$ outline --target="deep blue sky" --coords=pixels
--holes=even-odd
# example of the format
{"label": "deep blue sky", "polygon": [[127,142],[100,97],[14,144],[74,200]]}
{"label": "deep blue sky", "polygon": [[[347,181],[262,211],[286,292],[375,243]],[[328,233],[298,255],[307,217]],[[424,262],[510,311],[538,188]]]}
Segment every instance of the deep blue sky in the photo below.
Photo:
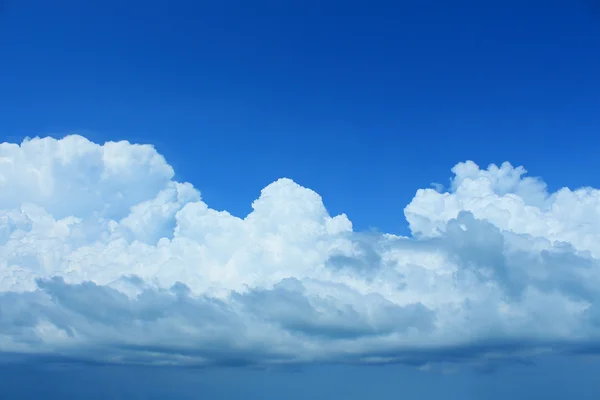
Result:
{"label": "deep blue sky", "polygon": [[[532,174],[542,176],[553,189],[563,186],[600,185],[598,148],[600,127],[600,7],[591,0],[503,1],[275,1],[269,2],[179,1],[5,0],[0,8],[0,141],[19,141],[26,136],[81,133],[96,141],[121,139],[154,144],[175,168],[178,179],[195,184],[211,206],[244,216],[263,187],[279,177],[289,177],[321,194],[332,213],[346,212],[359,230],[375,227],[385,231],[406,232],[402,210],[417,190],[435,182],[447,183],[452,165],[470,158],[481,165],[506,161],[524,165]],[[337,398],[424,398],[552,399],[593,398],[592,378],[599,365],[570,360],[567,369],[558,361],[538,367],[511,367],[493,374],[432,375],[399,367],[350,369],[340,367],[279,376],[253,372],[209,372],[218,378],[199,378],[167,372],[152,375],[136,370],[93,369],[46,372],[11,369],[9,385],[0,385],[2,396],[16,396],[25,384],[30,398],[37,398],[32,381],[44,385],[50,398],[67,393],[74,381],[81,393],[97,392],[113,398],[133,393],[145,398],[171,392],[171,398],[205,392],[206,398]],[[149,389],[146,384],[173,385],[171,389]],[[509,384],[520,378],[518,387]]]}
{"label": "deep blue sky", "polygon": [[160,1],[59,1],[5,1],[0,21],[0,139],[20,140],[24,136],[80,132],[97,141],[120,139],[153,143],[175,168],[180,179],[194,183],[211,206],[244,216],[262,188],[278,177],[287,176],[321,194],[332,213],[346,212],[359,230],[374,227],[385,231],[406,232],[402,210],[417,190],[435,181],[446,183],[454,163],[471,159],[484,166],[505,161],[525,165],[533,175],[542,175],[554,189],[561,186],[600,185],[600,176],[587,173],[600,168],[595,139],[600,126],[600,7],[590,0],[510,1],[282,2]]}

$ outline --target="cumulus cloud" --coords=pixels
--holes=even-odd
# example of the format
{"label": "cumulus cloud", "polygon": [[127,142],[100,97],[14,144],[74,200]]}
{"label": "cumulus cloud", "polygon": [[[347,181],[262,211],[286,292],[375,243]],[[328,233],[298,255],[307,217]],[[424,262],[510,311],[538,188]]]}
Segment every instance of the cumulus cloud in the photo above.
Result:
{"label": "cumulus cloud", "polygon": [[152,146],[131,144],[125,141],[96,144],[76,134],[62,139],[43,138],[0,144],[0,360],[73,360],[82,362],[175,365],[285,365],[319,362],[376,363],[403,362],[418,365],[453,362],[487,365],[499,359],[525,359],[546,351],[586,352],[598,348],[600,321],[600,190],[586,188],[549,193],[542,180],[526,176],[525,168],[504,164],[483,169],[469,161],[455,165],[448,191],[438,184],[435,189],[420,189],[404,211],[412,236],[356,232],[346,215],[330,216],[318,193],[282,178],[263,189],[245,218],[209,208],[192,184],[173,181],[174,170]]}

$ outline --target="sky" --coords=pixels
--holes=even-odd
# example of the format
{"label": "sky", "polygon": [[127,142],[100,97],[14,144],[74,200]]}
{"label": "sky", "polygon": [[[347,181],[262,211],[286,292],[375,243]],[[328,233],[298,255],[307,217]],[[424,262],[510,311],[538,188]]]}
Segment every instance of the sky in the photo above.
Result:
{"label": "sky", "polygon": [[0,387],[1,398],[172,398],[257,399],[302,398],[593,399],[600,390],[594,378],[600,370],[600,189],[598,138],[600,125],[600,6],[591,0],[505,1],[458,1],[283,2],[8,0],[0,1],[0,374],[9,378]]}

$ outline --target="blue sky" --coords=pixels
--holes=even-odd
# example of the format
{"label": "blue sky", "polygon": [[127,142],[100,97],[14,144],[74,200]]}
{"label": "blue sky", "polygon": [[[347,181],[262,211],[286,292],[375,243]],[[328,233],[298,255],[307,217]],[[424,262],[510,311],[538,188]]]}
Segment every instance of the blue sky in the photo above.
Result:
{"label": "blue sky", "polygon": [[544,176],[551,187],[599,185],[597,176],[581,172],[597,169],[600,163],[590,139],[598,130],[598,90],[600,10],[590,2],[518,2],[436,1],[420,2],[344,2],[343,8],[333,2],[297,2],[288,6],[271,2],[234,3],[181,1],[170,2],[64,1],[57,4],[40,1],[5,1],[1,27],[1,133],[8,138],[83,131],[94,140],[123,139],[154,144],[173,166],[180,179],[194,183],[214,207],[244,215],[259,189],[279,177],[289,177],[319,192],[334,213],[346,212],[359,227],[403,232],[406,227],[401,211],[417,189],[434,181],[446,184],[452,165],[470,158],[482,166],[506,161],[527,167],[531,174]]}
{"label": "blue sky", "polygon": [[[84,227],[69,241],[69,249],[114,235],[109,220],[119,221],[131,260],[135,260],[134,240],[159,248],[163,234],[175,243],[174,227],[199,243],[209,243],[205,222],[183,206],[200,198],[193,190],[173,186],[175,181],[193,184],[208,207],[246,218],[262,189],[283,176],[319,194],[331,217],[345,213],[355,232],[378,231],[427,238],[422,244],[382,244],[385,239],[357,235],[353,241],[365,251],[359,256],[337,253],[326,257],[340,280],[357,292],[372,283],[372,276],[344,282],[346,268],[370,268],[386,259],[381,246],[392,246],[402,253],[431,251],[423,265],[434,265],[439,252],[448,252],[465,265],[483,265],[503,251],[497,249],[514,239],[501,232],[568,243],[574,250],[551,250],[538,267],[549,273],[543,284],[534,275],[524,278],[516,266],[530,268],[532,257],[501,262],[494,278],[503,295],[488,296],[480,285],[471,318],[485,322],[484,307],[500,299],[531,314],[555,298],[522,301],[527,286],[567,293],[557,320],[526,318],[527,327],[541,324],[554,332],[545,336],[513,324],[498,334],[492,321],[475,332],[484,343],[529,335],[547,344],[580,337],[576,331],[565,333],[559,327],[581,322],[588,345],[598,339],[595,326],[571,319],[575,298],[596,305],[597,292],[569,267],[597,265],[595,192],[551,197],[559,188],[600,187],[597,133],[600,129],[600,7],[591,1],[428,1],[318,2],[74,1],[6,0],[0,3],[0,141],[21,144],[26,137],[80,135],[86,139],[32,145],[30,152],[1,154],[15,167],[0,174],[0,210],[16,210],[35,226],[41,212],[22,206],[31,203],[43,208],[56,220],[69,216],[81,218]],[[0,388],[0,398],[26,390],[27,398],[40,398],[23,384],[30,375],[43,384],[48,398],[63,397],[74,381],[90,382],[72,390],[97,392],[101,398],[134,395],[140,398],[195,398],[195,393],[209,393],[211,398],[279,398],[288,391],[299,398],[366,398],[397,398],[402,394],[422,398],[591,398],[600,388],[592,379],[600,363],[565,354],[536,362],[536,366],[508,365],[486,375],[470,364],[421,371],[409,366],[308,366],[295,373],[265,373],[245,369],[189,371],[106,366],[101,367],[29,365],[10,368],[11,384]],[[53,256],[48,243],[31,245],[32,256],[12,249],[20,219],[8,213],[0,237],[7,265],[0,264],[0,277],[23,289],[38,278],[67,275],[67,260],[90,260],[92,267],[76,279],[42,284],[39,289],[66,307],[55,327],[85,332],[84,320],[106,320],[102,312],[80,318],[72,315],[90,306],[78,290],[88,289],[115,317],[122,311],[102,269],[112,266],[109,255]],[[306,304],[292,295],[288,311],[268,307],[299,284],[315,292],[326,290],[302,279],[316,279],[302,263],[279,276],[284,261],[273,261],[271,270],[231,273],[223,287],[240,291],[244,283],[254,289],[236,299],[249,310],[265,310],[289,331],[298,329],[317,343],[326,335],[339,339],[371,332],[369,323],[349,327],[352,313],[317,326],[291,314]],[[276,260],[309,258],[309,238],[289,238],[321,217],[321,207],[311,194],[287,181],[266,188],[252,224],[256,236],[292,215],[289,230],[277,230],[281,241],[268,244]],[[437,319],[407,308],[392,310],[383,306],[376,333],[387,332],[390,314],[424,330]],[[18,316],[43,299],[0,286],[5,315]],[[437,284],[429,287],[427,277],[403,273],[418,300],[432,311]],[[109,168],[105,150],[93,146],[119,140],[153,145],[166,164],[151,151],[123,146]],[[165,215],[127,212],[167,187]],[[542,178],[548,189],[526,180],[506,180],[512,169],[487,170],[506,161]],[[166,263],[188,287],[209,293],[187,268]],[[224,219],[215,231],[232,243],[239,235],[238,220]],[[404,296],[385,285],[395,276],[382,273],[378,294],[395,303]],[[231,254],[220,241],[204,262],[223,263]],[[444,202],[436,193],[414,194],[439,182],[457,203]],[[1,317],[0,333],[15,332],[27,323]],[[344,217],[326,223],[331,235],[347,232]],[[155,273],[140,266],[126,270],[149,283]],[[527,207],[518,212],[501,196],[514,193]],[[265,353],[249,346],[243,360],[265,361]],[[488,190],[496,196],[492,206],[473,206]],[[361,344],[365,356],[385,356],[377,346]],[[491,181],[489,188],[474,188],[466,181],[478,177]],[[459,225],[479,232],[481,241],[462,235]],[[77,159],[76,164],[49,167],[58,160]],[[156,278],[165,288],[174,282],[157,272]],[[163,293],[154,287],[147,298],[160,300]],[[436,357],[428,354],[416,362],[423,367]],[[96,168],[114,172],[105,182]],[[478,221],[457,215],[459,211],[472,212]],[[31,167],[41,178],[30,185]],[[98,361],[87,349],[81,359]],[[18,275],[14,266],[30,271],[32,275]],[[162,392],[150,388],[159,383],[170,388]],[[538,228],[536,214],[549,217]],[[83,285],[88,279],[98,284],[95,290]],[[282,277],[297,279],[274,287]],[[351,296],[330,288],[333,297]],[[36,323],[50,317],[33,313]],[[541,249],[547,245],[531,242],[529,248]],[[63,238],[54,227],[47,235]],[[200,310],[218,313],[204,304]]]}

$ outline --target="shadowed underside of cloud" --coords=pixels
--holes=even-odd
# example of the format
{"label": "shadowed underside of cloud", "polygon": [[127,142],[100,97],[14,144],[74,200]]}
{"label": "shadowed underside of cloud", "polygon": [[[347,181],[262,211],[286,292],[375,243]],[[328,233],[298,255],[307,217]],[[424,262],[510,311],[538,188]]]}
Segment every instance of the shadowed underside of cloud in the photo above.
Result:
{"label": "shadowed underside of cloud", "polygon": [[8,363],[34,360],[190,366],[229,365],[297,365],[309,363],[404,363],[418,365],[440,362],[459,362],[487,367],[503,360],[525,362],[543,352],[596,353],[600,342],[600,191],[586,188],[549,193],[541,180],[525,176],[526,170],[506,164],[481,169],[472,162],[456,164],[448,191],[421,188],[404,211],[412,237],[354,232],[346,215],[330,216],[318,194],[283,178],[264,188],[245,219],[209,208],[193,185],[173,181],[174,171],[152,146],[113,141],[99,146],[76,134],[59,140],[47,138],[0,144],[0,360]]}

